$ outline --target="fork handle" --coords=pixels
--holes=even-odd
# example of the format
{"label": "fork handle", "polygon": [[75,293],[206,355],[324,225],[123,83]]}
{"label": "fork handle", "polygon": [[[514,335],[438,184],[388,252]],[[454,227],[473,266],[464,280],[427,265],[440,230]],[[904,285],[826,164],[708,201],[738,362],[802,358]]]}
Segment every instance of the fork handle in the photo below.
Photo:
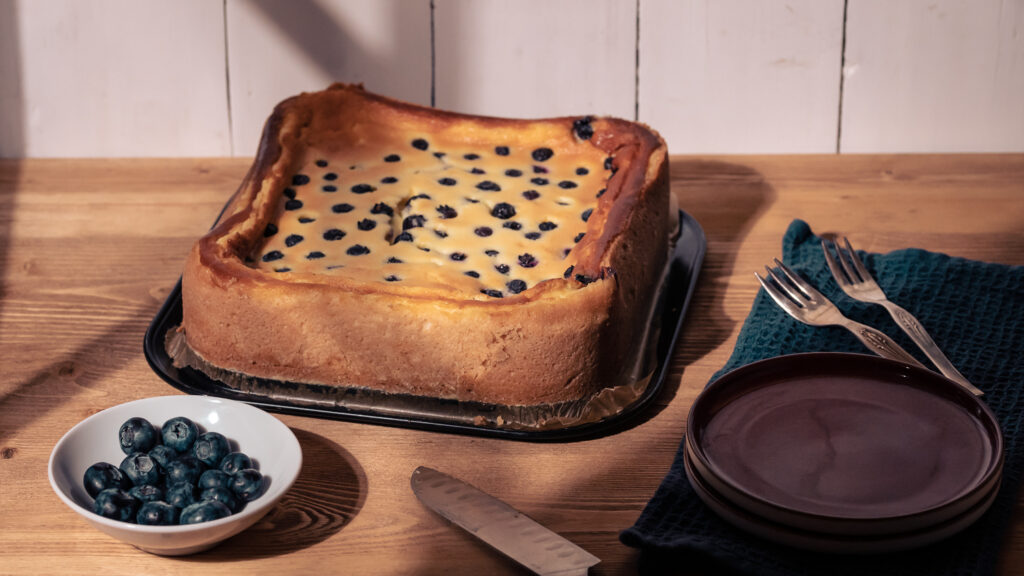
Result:
{"label": "fork handle", "polygon": [[935,365],[944,376],[956,382],[976,396],[982,396],[983,392],[972,384],[956,369],[915,317],[906,310],[898,305],[889,301],[881,302],[899,326],[921,349],[925,354]]}
{"label": "fork handle", "polygon": [[922,368],[928,369],[886,335],[871,327],[852,320],[847,319],[841,325],[849,330],[867,347],[872,351],[882,357],[902,362]]}

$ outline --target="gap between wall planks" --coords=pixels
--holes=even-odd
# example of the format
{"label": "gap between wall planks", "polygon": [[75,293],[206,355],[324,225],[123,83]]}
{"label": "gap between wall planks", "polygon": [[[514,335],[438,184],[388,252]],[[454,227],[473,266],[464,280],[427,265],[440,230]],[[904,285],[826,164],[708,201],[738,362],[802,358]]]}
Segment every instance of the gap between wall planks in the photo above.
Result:
{"label": "gap between wall planks", "polygon": [[263,122],[276,102],[299,91],[320,89],[335,80],[365,83],[368,89],[413,102],[474,113],[528,117],[592,113],[640,119],[662,132],[674,153],[916,152],[1024,151],[1024,2],[1017,0],[907,0],[896,4],[882,0],[316,0],[286,4],[270,0],[239,0],[138,3],[132,0],[108,0],[83,6],[74,0],[0,0],[0,11],[18,32],[0,44],[0,156],[248,156],[254,153]]}
{"label": "gap between wall planks", "polygon": [[993,152],[1024,151],[1024,0],[927,1],[893,2],[886,0],[849,0],[847,51],[843,73],[845,77],[844,107],[841,148],[843,152]]}

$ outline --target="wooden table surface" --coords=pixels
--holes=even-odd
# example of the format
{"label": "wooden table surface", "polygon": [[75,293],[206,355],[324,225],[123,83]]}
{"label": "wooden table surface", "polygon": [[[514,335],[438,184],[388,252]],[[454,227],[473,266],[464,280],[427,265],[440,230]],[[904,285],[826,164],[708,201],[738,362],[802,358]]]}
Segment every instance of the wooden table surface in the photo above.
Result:
{"label": "wooden table surface", "polygon": [[[881,252],[912,246],[969,258],[1016,265],[1024,265],[1024,155],[673,157],[672,183],[681,205],[703,225],[709,248],[667,382],[656,403],[633,427],[609,437],[570,443],[523,443],[280,415],[298,437],[306,459],[297,484],[280,505],[254,527],[206,553],[184,559],[148,555],[96,531],[58,500],[47,483],[47,459],[56,441],[78,421],[102,409],[134,399],[180,393],[152,373],[142,353],[142,334],[179,277],[187,249],[210,224],[249,166],[246,159],[0,161],[0,518],[0,573],[186,573],[521,574],[526,572],[424,508],[410,492],[408,478],[418,464],[446,471],[500,497],[603,559],[592,574],[630,574],[646,566],[637,552],[618,543],[618,532],[632,525],[668,469],[682,437],[689,406],[712,374],[725,363],[757,290],[753,273],[780,253],[780,238],[793,218],[808,220],[815,232],[847,234],[857,248]],[[1012,532],[1006,535],[1000,574],[1024,571],[1024,513],[1018,503]],[[680,573],[715,572],[697,561],[676,565]]]}

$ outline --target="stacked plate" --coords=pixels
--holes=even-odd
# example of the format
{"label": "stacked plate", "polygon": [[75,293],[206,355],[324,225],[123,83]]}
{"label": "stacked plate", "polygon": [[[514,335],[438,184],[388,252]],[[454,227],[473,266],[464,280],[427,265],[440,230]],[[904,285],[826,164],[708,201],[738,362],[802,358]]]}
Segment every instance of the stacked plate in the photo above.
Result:
{"label": "stacked plate", "polygon": [[824,552],[869,553],[894,551],[925,545],[953,535],[976,521],[991,505],[999,489],[1003,465],[1003,439],[994,415],[981,400],[939,374],[897,362],[861,354],[815,353],[776,357],[735,369],[709,385],[696,401],[689,414],[685,452],[686,473],[695,491],[712,510],[738,528],[782,544]]}

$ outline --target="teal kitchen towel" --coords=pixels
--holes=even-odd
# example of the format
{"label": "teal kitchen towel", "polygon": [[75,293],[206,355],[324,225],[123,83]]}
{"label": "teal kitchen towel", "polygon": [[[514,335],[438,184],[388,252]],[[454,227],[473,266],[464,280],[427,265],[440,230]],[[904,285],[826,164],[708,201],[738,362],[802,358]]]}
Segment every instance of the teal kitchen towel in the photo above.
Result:
{"label": "teal kitchen towel", "polygon": [[[782,576],[864,574],[977,576],[993,573],[1024,473],[1024,429],[1024,266],[1011,266],[973,261],[912,248],[884,254],[858,253],[889,298],[915,315],[958,369],[986,394],[983,398],[995,414],[1004,433],[1006,458],[1002,485],[994,505],[977,523],[947,540],[914,550],[881,554],[848,556],[808,552],[774,544],[736,529],[709,510],[691,488],[685,475],[682,444],[669,472],[633,527],[620,533],[622,543],[684,563],[688,554],[741,573]],[[757,360],[786,354],[819,351],[869,353],[853,335],[839,327],[813,328],[792,319],[774,304],[762,289],[757,295],[728,362],[713,378]],[[933,366],[911,340],[904,335],[881,306],[857,302],[844,295],[830,275],[819,240],[804,221],[793,221],[783,239],[783,262],[813,284],[851,318],[884,331],[927,366]]]}

